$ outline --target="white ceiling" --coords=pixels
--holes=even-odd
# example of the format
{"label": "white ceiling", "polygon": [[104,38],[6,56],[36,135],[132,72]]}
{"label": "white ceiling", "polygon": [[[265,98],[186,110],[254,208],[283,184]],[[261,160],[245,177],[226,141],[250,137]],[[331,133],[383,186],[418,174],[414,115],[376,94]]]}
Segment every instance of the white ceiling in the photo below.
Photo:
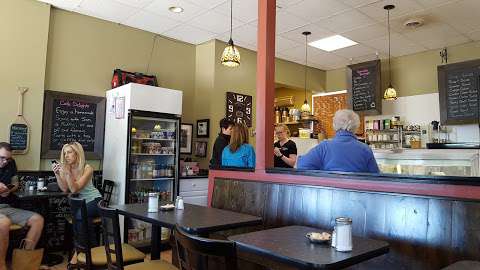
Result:
{"label": "white ceiling", "polygon": [[[397,7],[391,12],[392,40],[392,56],[400,56],[460,44],[475,40],[480,40],[480,0],[277,0],[276,57],[283,59],[304,64],[305,47],[303,31],[312,31],[309,42],[335,34],[340,34],[360,44],[328,53],[309,46],[308,65],[326,70],[340,68],[348,64],[376,59],[376,53],[383,59],[388,53],[386,22],[386,12],[382,7],[387,4],[393,4]],[[229,17],[230,1],[224,0],[38,0],[60,8],[118,23],[141,29],[193,44],[199,44],[215,38],[228,42],[230,21]],[[249,49],[256,50],[257,30],[257,0],[234,0],[233,38],[236,44]],[[425,25],[417,29],[408,29],[402,26],[404,21],[418,16],[425,20]],[[184,13],[176,14],[167,10],[172,6],[180,6],[184,8]]]}

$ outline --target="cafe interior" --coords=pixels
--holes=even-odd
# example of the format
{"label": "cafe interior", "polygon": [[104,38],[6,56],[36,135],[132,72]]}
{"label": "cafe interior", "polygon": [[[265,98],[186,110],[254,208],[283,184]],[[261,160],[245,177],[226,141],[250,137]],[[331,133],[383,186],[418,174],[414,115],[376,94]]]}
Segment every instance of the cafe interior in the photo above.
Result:
{"label": "cafe interior", "polygon": [[[63,269],[178,269],[182,270],[219,269],[404,269],[451,270],[480,269],[480,15],[480,0],[0,0],[0,114],[0,150],[0,270]],[[370,169],[362,169],[364,159]]]}

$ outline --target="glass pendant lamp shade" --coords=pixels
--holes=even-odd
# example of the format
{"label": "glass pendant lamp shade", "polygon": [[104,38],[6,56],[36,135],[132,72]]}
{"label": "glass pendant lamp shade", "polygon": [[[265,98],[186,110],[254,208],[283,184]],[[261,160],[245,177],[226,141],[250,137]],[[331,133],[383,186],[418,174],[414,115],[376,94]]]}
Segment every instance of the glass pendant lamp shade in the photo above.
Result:
{"label": "glass pendant lamp shade", "polygon": [[392,85],[391,80],[391,49],[390,28],[390,21],[389,16],[390,10],[394,9],[396,7],[393,5],[387,5],[383,8],[388,11],[387,12],[388,34],[388,55],[389,75],[389,85],[385,91],[384,94],[383,99],[386,100],[396,100],[397,98],[397,93],[395,89]]}
{"label": "glass pendant lamp shade", "polygon": [[305,100],[303,105],[301,107],[301,112],[303,112],[310,113],[311,111],[311,109],[307,101],[308,100]]}
{"label": "glass pendant lamp shade", "polygon": [[236,67],[240,65],[240,54],[238,50],[235,46],[231,37],[228,43],[228,44],[224,50],[221,57],[221,63],[226,66],[229,67]]}
{"label": "glass pendant lamp shade", "polygon": [[233,20],[233,0],[231,0],[230,3],[231,8],[230,25],[230,38],[228,43],[222,54],[221,59],[221,63],[226,66],[229,67],[238,67],[240,64],[240,54],[239,50],[235,46],[232,38]]}

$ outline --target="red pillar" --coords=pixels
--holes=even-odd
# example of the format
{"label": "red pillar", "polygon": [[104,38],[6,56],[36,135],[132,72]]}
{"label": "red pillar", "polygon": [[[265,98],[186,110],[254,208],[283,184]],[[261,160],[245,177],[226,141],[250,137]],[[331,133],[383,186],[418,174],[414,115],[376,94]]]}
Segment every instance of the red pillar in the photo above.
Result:
{"label": "red pillar", "polygon": [[274,81],[275,71],[275,28],[276,6],[276,0],[258,0],[258,15],[257,50],[256,105],[256,170],[264,170],[269,167],[273,167],[273,152],[274,112],[273,110],[275,85]]}

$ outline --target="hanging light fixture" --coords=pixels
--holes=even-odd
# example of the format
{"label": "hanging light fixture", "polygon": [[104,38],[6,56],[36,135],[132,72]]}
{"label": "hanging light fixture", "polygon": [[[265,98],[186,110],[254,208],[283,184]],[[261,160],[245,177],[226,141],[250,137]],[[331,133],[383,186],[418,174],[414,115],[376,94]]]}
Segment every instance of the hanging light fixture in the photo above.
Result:
{"label": "hanging light fixture", "polygon": [[227,46],[224,50],[222,54],[221,61],[222,64],[228,67],[238,67],[240,64],[240,54],[238,50],[235,46],[232,38],[233,18],[233,0],[231,0],[231,6],[230,27],[230,38]]}
{"label": "hanging light fixture", "polygon": [[304,103],[301,107],[302,114],[303,113],[310,115],[311,111],[310,105],[308,104],[307,97],[307,65],[308,53],[307,55],[308,49],[308,35],[312,34],[310,33],[312,32],[306,31],[301,34],[305,35],[305,75],[304,88],[305,98]]}
{"label": "hanging light fixture", "polygon": [[397,98],[397,94],[395,89],[392,85],[391,80],[391,49],[390,28],[390,18],[389,13],[390,15],[390,10],[394,9],[396,7],[393,5],[388,5],[384,6],[384,9],[387,10],[387,14],[388,34],[388,56],[389,76],[389,85],[387,89],[385,90],[383,99],[386,100],[396,100]]}

